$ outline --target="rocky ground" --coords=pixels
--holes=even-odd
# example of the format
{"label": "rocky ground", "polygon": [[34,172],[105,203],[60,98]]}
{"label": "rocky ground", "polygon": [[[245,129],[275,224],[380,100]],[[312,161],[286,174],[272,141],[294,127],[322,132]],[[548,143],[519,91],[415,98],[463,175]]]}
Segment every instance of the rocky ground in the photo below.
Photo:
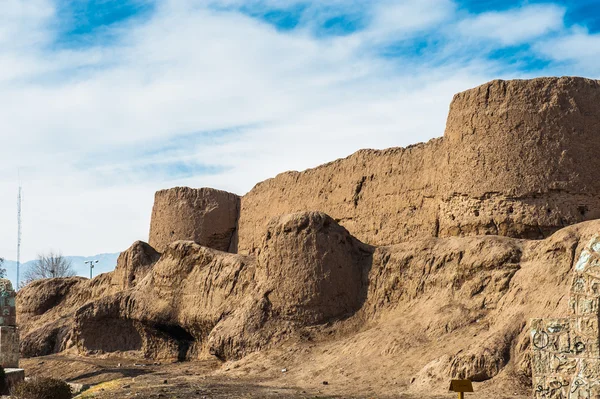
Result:
{"label": "rocky ground", "polygon": [[[51,355],[43,357],[23,359],[21,364],[26,370],[28,376],[48,376],[65,379],[69,382],[89,386],[78,398],[151,398],[208,399],[259,398],[319,399],[332,398],[369,398],[438,399],[455,397],[453,393],[426,396],[402,393],[405,388],[401,386],[376,387],[377,392],[388,392],[383,394],[353,394],[353,386],[346,384],[340,384],[336,381],[307,381],[307,387],[294,386],[281,370],[265,374],[271,376],[266,378],[244,377],[234,373],[228,373],[227,367],[223,368],[221,362],[211,360],[170,363],[154,363],[142,364],[130,359],[113,358],[105,359],[100,358],[63,355]],[[515,392],[487,389],[484,384],[475,384],[475,393],[467,394],[467,398],[513,398],[522,399],[530,397],[528,392]]]}
{"label": "rocky ground", "polygon": [[[228,254],[183,241],[175,242],[152,266],[144,267],[147,244],[137,243],[122,255],[116,271],[92,279],[48,279],[25,287],[18,293],[22,353],[32,353],[22,363],[28,375],[50,375],[76,383],[103,384],[86,393],[87,397],[160,397],[278,397],[436,398],[454,397],[446,391],[450,378],[467,378],[478,382],[474,397],[489,398],[530,397],[532,376],[529,322],[532,318],[563,317],[567,313],[572,270],[582,250],[600,230],[600,220],[566,227],[545,240],[522,240],[496,236],[435,238],[374,249],[366,266],[361,250],[366,247],[324,214],[300,213],[275,221],[267,235],[268,241],[258,257]],[[183,348],[186,362],[135,366],[150,359],[176,359]],[[358,265],[364,272],[363,290],[356,295],[346,295],[362,277],[351,273]],[[130,271],[139,283],[127,290],[117,283]],[[358,310],[340,318],[340,304]],[[51,351],[61,352],[62,357],[43,357]],[[301,299],[305,288],[310,293],[308,302]],[[196,359],[212,359],[208,364]],[[341,278],[325,279],[332,274]]]}

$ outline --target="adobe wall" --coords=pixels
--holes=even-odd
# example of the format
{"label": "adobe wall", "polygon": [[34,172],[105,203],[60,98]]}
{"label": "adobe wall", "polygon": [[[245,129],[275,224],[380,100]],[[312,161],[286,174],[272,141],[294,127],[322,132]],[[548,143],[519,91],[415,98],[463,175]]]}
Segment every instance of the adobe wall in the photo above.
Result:
{"label": "adobe wall", "polygon": [[219,190],[208,188],[195,189],[184,187],[176,187],[171,189],[156,191],[152,214],[149,238],[149,245],[161,253],[170,243],[180,240],[189,240],[194,241],[204,246],[223,251],[229,251],[236,229],[239,212],[240,197],[234,194]]}
{"label": "adobe wall", "polygon": [[565,77],[506,81],[497,80],[455,95],[451,104],[444,137],[410,147],[381,150],[361,150],[350,156],[303,172],[287,172],[258,184],[242,198],[238,232],[238,252],[251,254],[259,245],[267,223],[273,216],[305,210],[321,211],[331,216],[362,241],[374,245],[388,245],[419,237],[491,234],[529,238],[541,238],[567,225],[600,217],[600,179],[596,178],[600,167],[600,82],[588,79]]}

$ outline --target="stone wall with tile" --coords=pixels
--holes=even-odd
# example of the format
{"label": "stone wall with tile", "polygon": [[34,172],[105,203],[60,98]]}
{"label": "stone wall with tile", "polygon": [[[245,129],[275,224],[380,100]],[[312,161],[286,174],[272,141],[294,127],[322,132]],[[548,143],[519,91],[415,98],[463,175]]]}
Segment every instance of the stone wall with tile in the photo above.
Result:
{"label": "stone wall with tile", "polygon": [[19,347],[19,332],[16,323],[16,306],[15,304],[16,294],[9,279],[0,279],[0,365],[5,368],[18,368],[20,354]]}
{"label": "stone wall with tile", "polygon": [[596,398],[600,397],[600,330],[599,326],[600,308],[600,236],[595,236],[582,252],[574,270],[570,292],[569,307],[570,316],[565,318],[545,319],[534,319],[531,323],[532,370],[534,393],[535,399],[571,399]]}

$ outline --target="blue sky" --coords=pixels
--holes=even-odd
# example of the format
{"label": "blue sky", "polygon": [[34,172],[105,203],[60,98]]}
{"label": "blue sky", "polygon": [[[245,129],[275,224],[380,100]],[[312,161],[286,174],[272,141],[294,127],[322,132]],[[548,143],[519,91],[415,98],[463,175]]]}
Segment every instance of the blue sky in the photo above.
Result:
{"label": "blue sky", "polygon": [[154,191],[172,186],[213,187],[244,194],[256,183],[286,170],[300,170],[347,155],[361,148],[404,146],[443,135],[447,110],[453,94],[496,78],[507,79],[554,75],[600,77],[600,0],[564,1],[346,0],[311,1],[289,0],[7,0],[0,3],[0,137],[4,151],[0,161],[0,257],[15,259],[17,170],[21,176],[25,199],[23,207],[23,260],[52,249],[71,256],[122,251],[138,238],[146,241]]}
{"label": "blue sky", "polygon": [[[561,71],[561,64],[543,52],[531,52],[531,47],[537,40],[564,37],[567,30],[582,30],[589,36],[600,32],[600,2],[596,0],[575,0],[563,2],[508,0],[474,0],[462,1],[428,0],[416,12],[429,13],[433,7],[449,11],[438,22],[451,24],[456,22],[476,20],[478,16],[495,16],[499,18],[530,9],[541,14],[530,21],[535,24],[549,22],[548,26],[539,26],[539,30],[512,43],[472,43],[463,49],[468,56],[479,50],[491,60],[506,59],[507,70],[513,73],[514,62],[518,62],[518,71],[527,72],[542,71],[550,67]],[[359,34],[373,28],[378,22],[378,8],[413,8],[418,2],[410,0],[386,1],[272,1],[227,1],[190,1],[186,4],[193,10],[199,11],[203,9],[228,14],[235,13],[271,26],[283,34],[306,33],[323,40]],[[165,2],[149,0],[56,0],[52,3],[54,11],[49,34],[54,35],[47,49],[74,49],[119,46],[127,34],[127,29],[133,25],[144,25],[159,15]],[[444,26],[426,24],[405,35],[390,35],[385,42],[371,43],[370,50],[383,57],[404,59],[408,56],[413,56],[418,64],[419,59],[439,52],[454,38]],[[473,32],[468,39],[478,38],[478,32]],[[507,31],[511,30],[509,18],[505,27]],[[557,18],[549,21],[550,14]],[[517,25],[515,35],[520,33]]]}

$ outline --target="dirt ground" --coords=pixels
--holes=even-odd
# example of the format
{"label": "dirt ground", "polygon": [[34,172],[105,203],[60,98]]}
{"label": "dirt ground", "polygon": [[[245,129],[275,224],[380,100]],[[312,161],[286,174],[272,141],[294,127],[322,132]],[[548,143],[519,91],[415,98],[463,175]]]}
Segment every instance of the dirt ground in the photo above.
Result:
{"label": "dirt ground", "polygon": [[[294,387],[287,384],[284,377],[276,378],[248,378],[236,376],[229,376],[222,372],[221,363],[213,360],[170,363],[154,363],[142,364],[132,359],[112,358],[106,359],[64,355],[52,355],[21,360],[21,365],[26,371],[27,376],[47,376],[64,379],[68,382],[89,385],[88,389],[76,398],[96,398],[100,399],[131,398],[227,399],[242,398],[278,398],[301,399],[350,398],[369,398],[432,399],[453,398],[457,395],[450,392],[445,395],[412,395],[400,393],[383,396],[376,395],[356,396],[338,393],[341,391],[352,392],[352,387],[336,385],[334,381],[321,382],[321,388],[315,389]],[[467,398],[489,397],[522,399],[530,397],[522,392],[504,395],[499,392],[493,394],[488,389],[484,393],[467,394]]]}

